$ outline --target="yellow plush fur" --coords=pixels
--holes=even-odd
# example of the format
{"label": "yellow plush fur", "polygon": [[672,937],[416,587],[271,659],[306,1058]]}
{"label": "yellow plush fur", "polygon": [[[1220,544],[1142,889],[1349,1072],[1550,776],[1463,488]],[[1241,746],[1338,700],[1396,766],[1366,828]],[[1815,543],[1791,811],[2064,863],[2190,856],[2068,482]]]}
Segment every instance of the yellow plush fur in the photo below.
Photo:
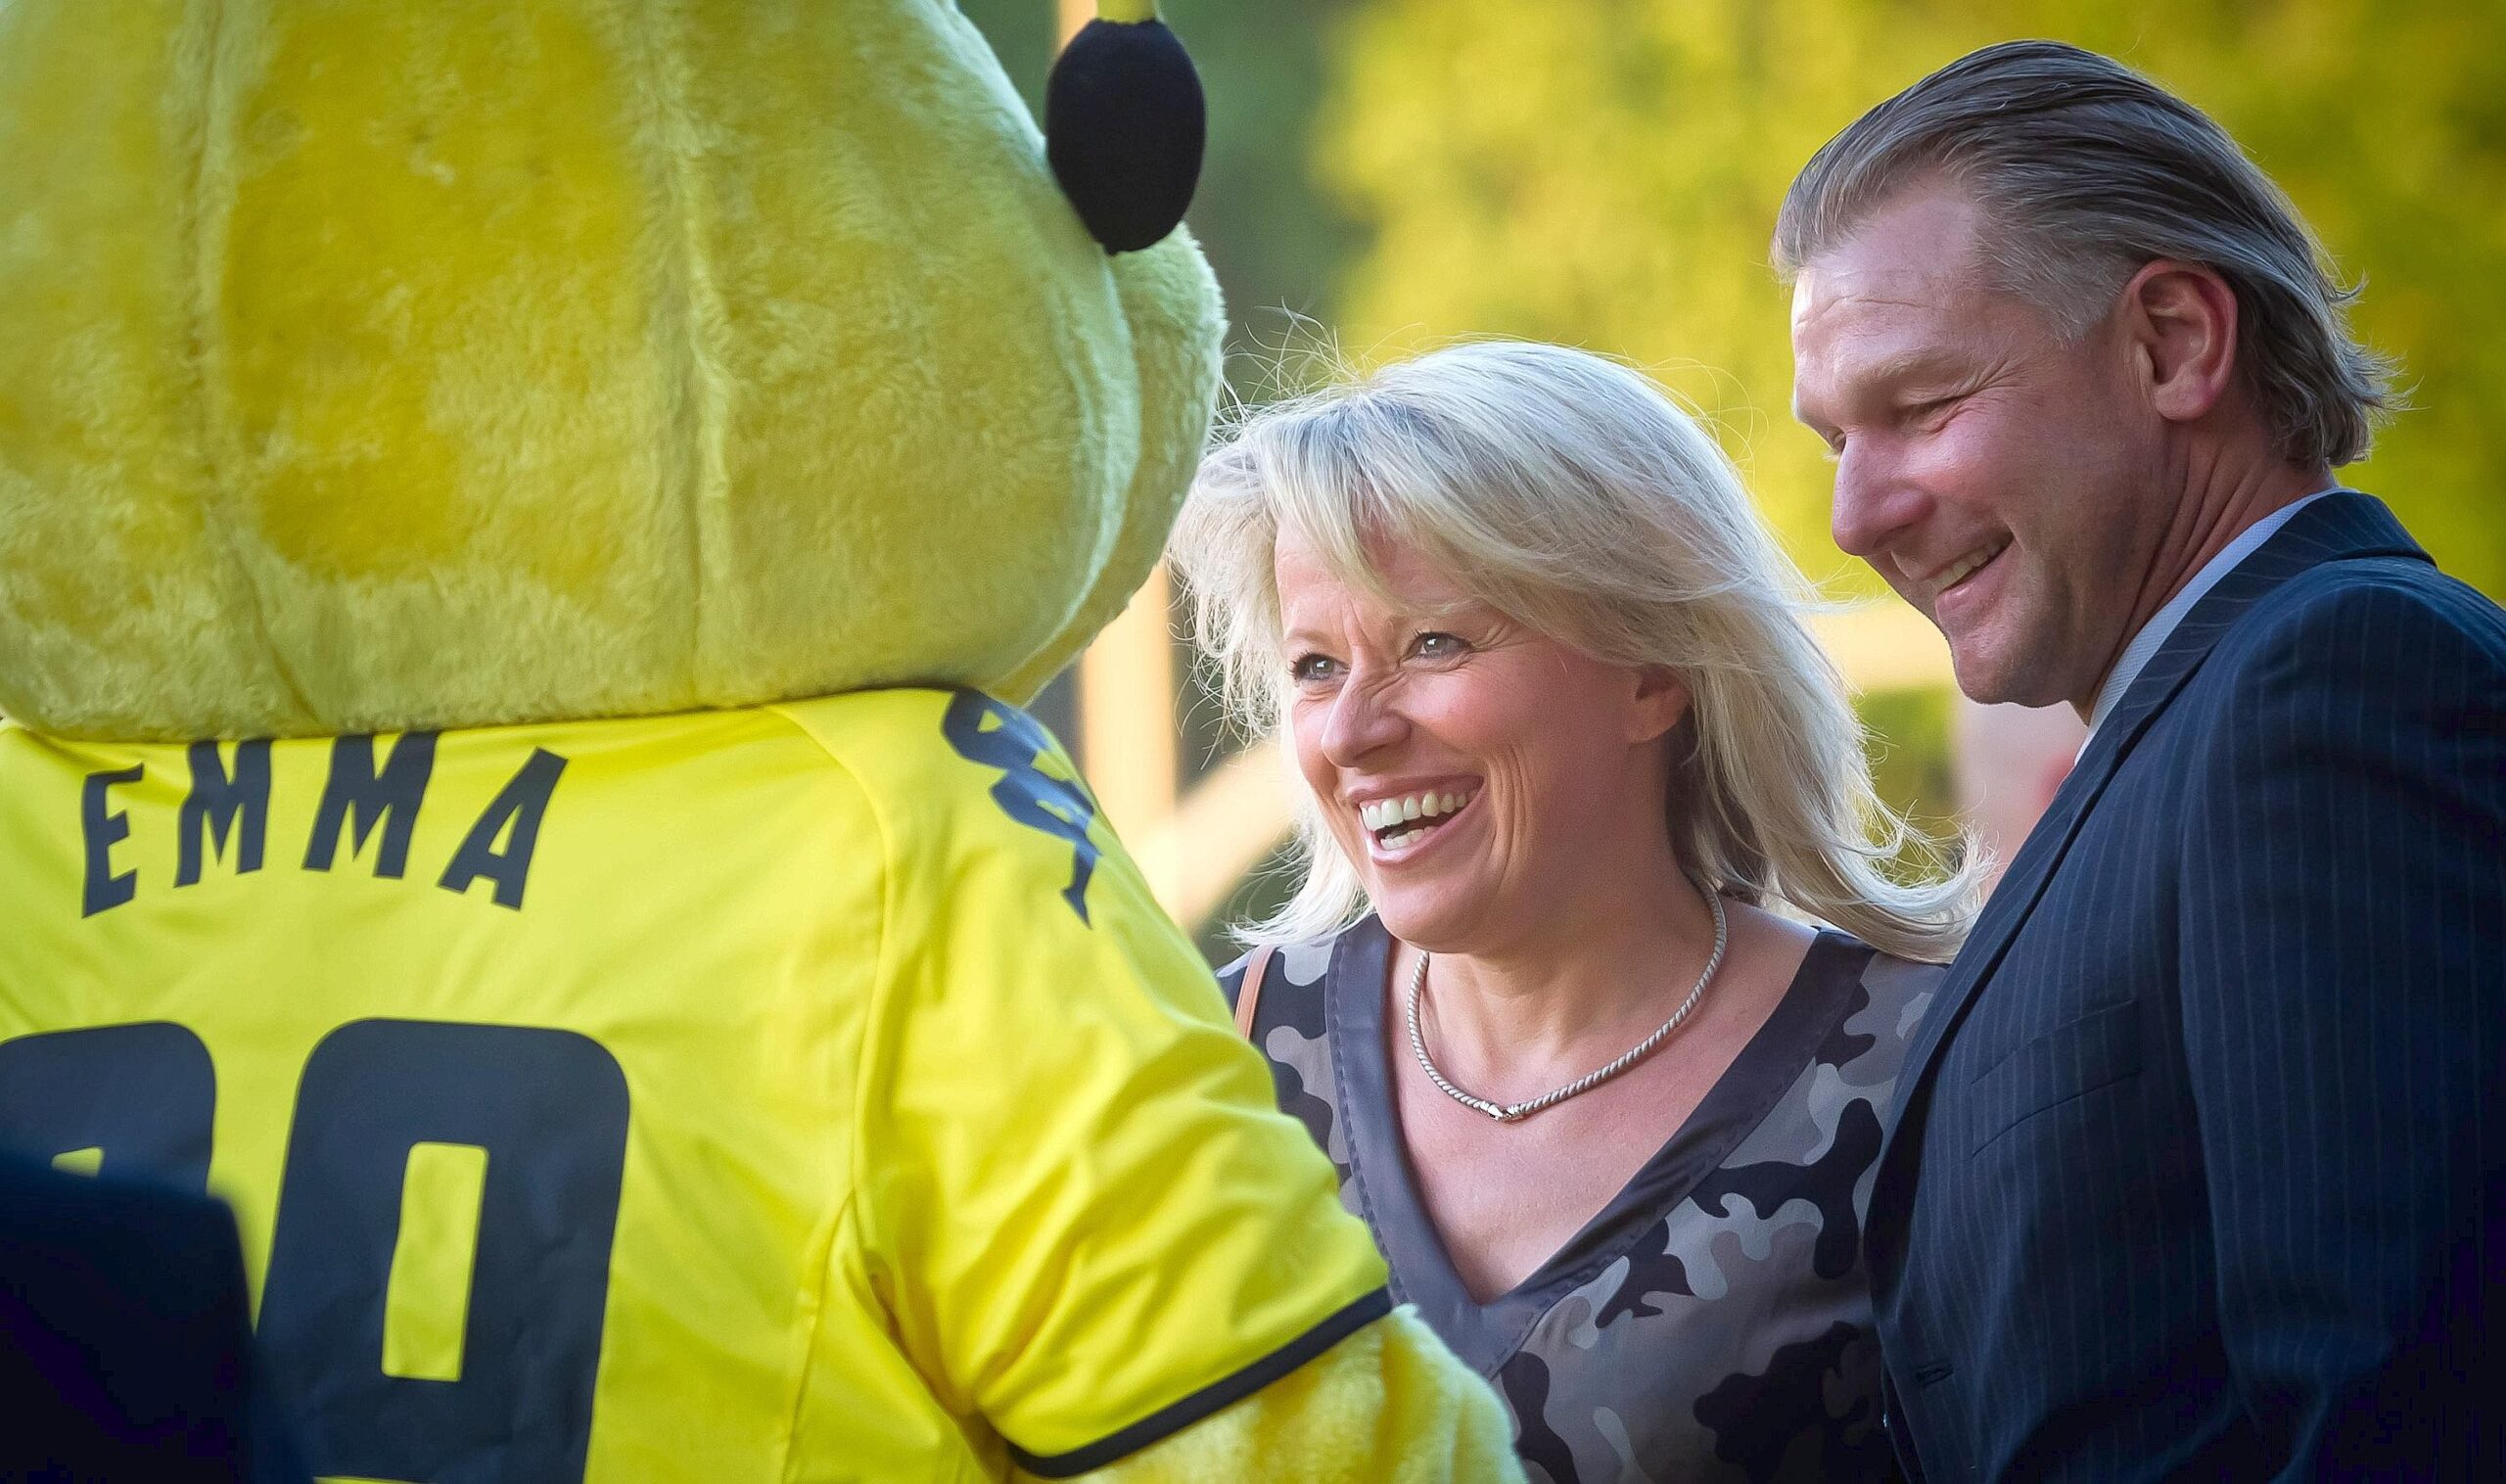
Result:
{"label": "yellow plush fur", "polygon": [[965,682],[1022,699],[1073,654],[1146,574],[1200,444],[1217,380],[1216,289],[1188,240],[1109,259],[1060,198],[1030,120],[977,34],[949,6],[901,0],[113,0],[0,6],[0,712],[58,734],[154,740],[452,726],[737,706],[898,682]]}

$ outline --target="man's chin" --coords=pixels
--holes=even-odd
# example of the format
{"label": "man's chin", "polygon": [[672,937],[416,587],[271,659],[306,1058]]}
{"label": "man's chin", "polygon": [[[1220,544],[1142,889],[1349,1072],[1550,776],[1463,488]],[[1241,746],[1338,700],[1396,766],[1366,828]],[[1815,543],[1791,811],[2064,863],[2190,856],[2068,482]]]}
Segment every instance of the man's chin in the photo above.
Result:
{"label": "man's chin", "polygon": [[2048,666],[2026,663],[2023,658],[1997,646],[1950,640],[1953,672],[1958,689],[1971,700],[1985,705],[2009,704],[2031,708],[2051,705],[2067,699]]}
{"label": "man's chin", "polygon": [[[1941,627],[1942,635],[1948,647],[1954,681],[1958,689],[1970,699],[1991,705],[1999,699],[1998,692],[2007,677],[2000,656],[1979,634],[1971,633],[1960,634]],[[1935,614],[1932,621],[1937,628],[1941,626]]]}

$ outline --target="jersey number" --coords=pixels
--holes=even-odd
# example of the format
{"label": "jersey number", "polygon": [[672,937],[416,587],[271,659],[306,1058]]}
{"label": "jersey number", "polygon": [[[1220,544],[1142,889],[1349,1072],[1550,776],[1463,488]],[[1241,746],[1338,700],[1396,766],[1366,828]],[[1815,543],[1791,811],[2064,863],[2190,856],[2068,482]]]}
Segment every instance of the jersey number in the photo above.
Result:
{"label": "jersey number", "polygon": [[[614,1057],[596,1043],[572,1031],[370,1018],[332,1031],[307,1059],[295,1106],[257,1330],[281,1396],[295,1409],[313,1473],[413,1481],[580,1480],[584,1472],[628,1117],[627,1088]],[[154,1022],[32,1035],[0,1043],[0,1143],[41,1157],[101,1149],[99,1173],[144,1176],[201,1192],[207,1188],[215,1090],[211,1059],[198,1036],[178,1024]],[[423,1141],[485,1150],[485,1171],[457,1380],[393,1375],[383,1368],[386,1304],[410,1152]]]}

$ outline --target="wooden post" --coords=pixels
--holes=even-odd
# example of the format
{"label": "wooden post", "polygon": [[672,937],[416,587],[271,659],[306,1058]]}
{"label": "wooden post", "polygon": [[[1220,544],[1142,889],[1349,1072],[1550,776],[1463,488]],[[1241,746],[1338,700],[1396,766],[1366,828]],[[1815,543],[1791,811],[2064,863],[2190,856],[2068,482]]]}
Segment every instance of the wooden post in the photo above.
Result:
{"label": "wooden post", "polygon": [[[1177,678],[1169,628],[1169,583],[1161,563],[1125,609],[1080,658],[1078,679],[1078,726],[1082,767],[1106,815],[1126,840],[1136,842],[1163,831],[1177,808],[1178,736],[1174,714]],[[1059,43],[1064,43],[1097,14],[1094,0],[1056,0]],[[1172,902],[1179,884],[1175,866],[1161,862],[1150,871],[1150,885],[1162,901]]]}
{"label": "wooden post", "polygon": [[[1128,843],[1162,827],[1176,811],[1178,740],[1175,717],[1176,677],[1169,625],[1168,580],[1161,563],[1119,617],[1102,631],[1081,657],[1079,672],[1079,725],[1083,767],[1104,812]],[[1164,901],[1175,883],[1151,875],[1150,885]]]}

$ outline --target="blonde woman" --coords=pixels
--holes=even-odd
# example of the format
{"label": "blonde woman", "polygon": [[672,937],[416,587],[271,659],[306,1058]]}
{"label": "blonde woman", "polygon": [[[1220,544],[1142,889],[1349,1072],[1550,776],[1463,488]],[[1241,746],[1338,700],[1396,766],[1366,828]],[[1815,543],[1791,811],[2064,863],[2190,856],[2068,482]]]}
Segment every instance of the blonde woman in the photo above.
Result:
{"label": "blonde woman", "polygon": [[1171,548],[1234,702],[1256,727],[1281,735],[1301,777],[1301,886],[1283,910],[1243,932],[1257,950],[1224,975],[1248,1029],[1390,1260],[1395,1290],[1507,1396],[1531,1476],[1567,1484],[1625,1479],[1856,1479],[1889,1471],[1859,1232],[1870,1174],[1906,1040],[1969,920],[1969,877],[1901,881],[1886,868],[1908,837],[1873,795],[1859,732],[1836,676],[1801,624],[1806,585],[1780,555],[1714,441],[1638,372],[1555,346],[1481,342],[1449,348],[1248,417],[1203,466]]}

